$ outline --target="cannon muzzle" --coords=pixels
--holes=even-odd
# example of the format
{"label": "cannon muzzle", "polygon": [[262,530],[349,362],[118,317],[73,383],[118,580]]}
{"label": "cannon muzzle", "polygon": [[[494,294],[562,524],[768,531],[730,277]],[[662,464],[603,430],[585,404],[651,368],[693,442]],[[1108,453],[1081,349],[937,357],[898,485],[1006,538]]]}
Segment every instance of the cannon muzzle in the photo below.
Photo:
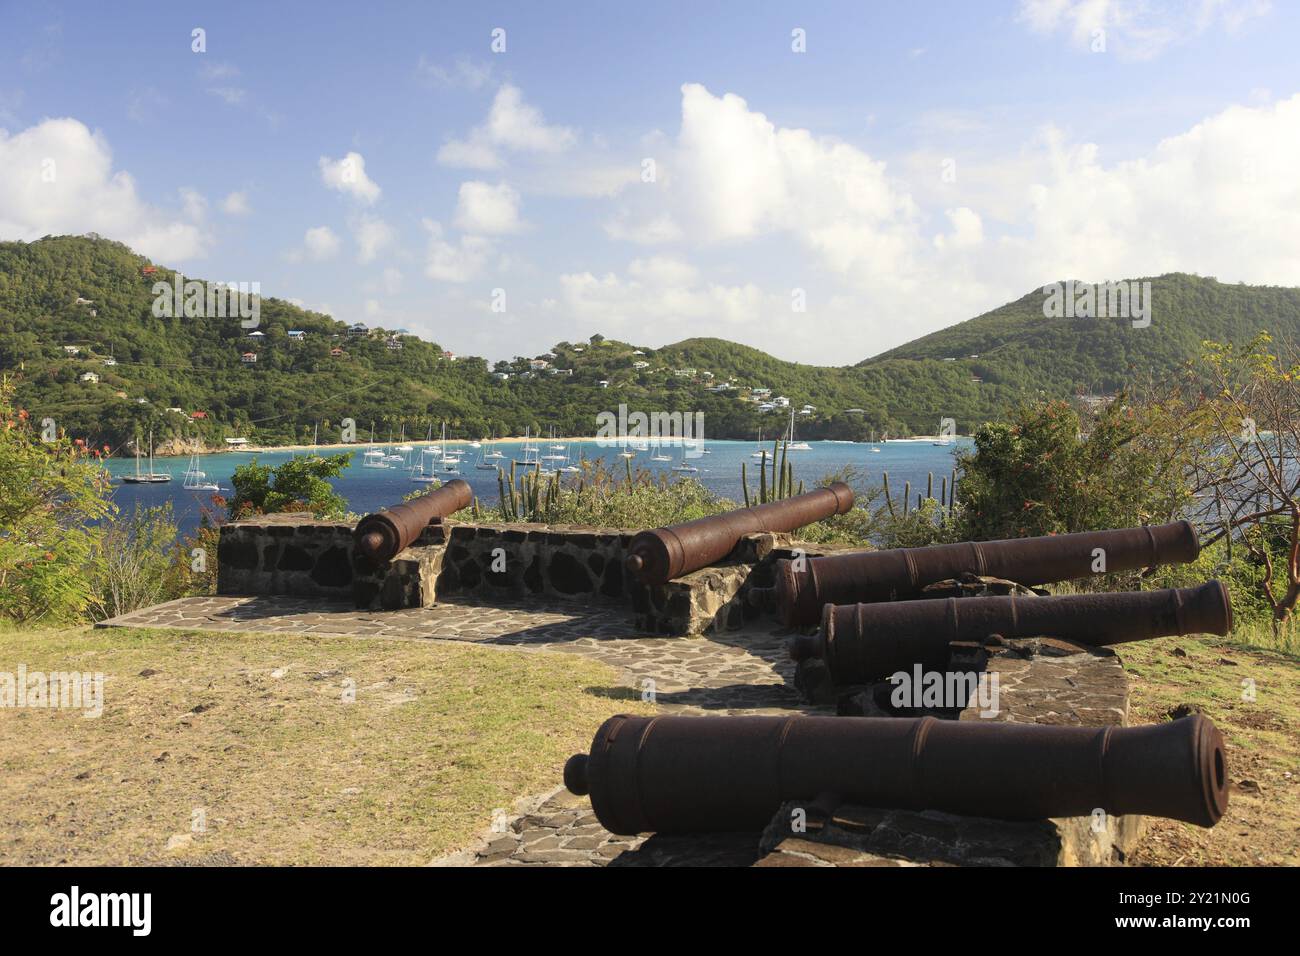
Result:
{"label": "cannon muzzle", "polygon": [[981,641],[995,634],[1005,637],[1053,636],[1097,647],[1158,637],[1202,633],[1226,635],[1233,625],[1230,598],[1226,588],[1216,580],[1194,588],[1039,597],[1000,596],[850,605],[826,605],[817,636],[794,638],[788,647],[796,661],[813,656],[824,659],[834,685],[873,682],[918,664],[927,669],[942,669],[948,661],[950,641]]}
{"label": "cannon muzzle", "polygon": [[354,553],[375,564],[380,564],[391,559],[411,544],[432,521],[446,517],[471,504],[474,495],[470,486],[464,479],[454,479],[434,490],[388,509],[367,515],[356,526],[353,533]]}
{"label": "cannon muzzle", "polygon": [[[1126,571],[1174,563],[1190,563],[1199,555],[1199,544],[1192,524],[1182,521],[1165,525],[987,542],[969,542],[910,549],[852,552],[804,559],[798,568],[791,561],[778,561],[774,597],[778,614],[787,626],[816,624],[826,603],[842,605],[916,599],[928,585],[970,574],[1003,578],[1030,586],[1070,580],[1108,571]],[[751,601],[772,601],[774,596],[751,592]]]}
{"label": "cannon muzzle", "polygon": [[1082,727],[921,719],[794,716],[693,717],[620,715],[610,718],[597,731],[589,753],[572,756],[564,768],[564,782],[573,794],[588,794],[601,825],[615,834],[760,831],[785,801],[833,796],[840,802],[887,809],[932,810],[1008,821],[1091,815],[1098,808],[1108,813],[1157,815],[1208,827],[1219,821],[1229,801],[1223,739],[1210,720],[1198,715],[1156,725],[1133,727]]}
{"label": "cannon muzzle", "polygon": [[854,493],[846,483],[835,482],[828,486],[786,499],[662,528],[642,531],[635,535],[628,547],[625,568],[647,585],[658,585],[726,558],[745,535],[764,532],[789,532],[834,515],[846,513],[853,507]]}

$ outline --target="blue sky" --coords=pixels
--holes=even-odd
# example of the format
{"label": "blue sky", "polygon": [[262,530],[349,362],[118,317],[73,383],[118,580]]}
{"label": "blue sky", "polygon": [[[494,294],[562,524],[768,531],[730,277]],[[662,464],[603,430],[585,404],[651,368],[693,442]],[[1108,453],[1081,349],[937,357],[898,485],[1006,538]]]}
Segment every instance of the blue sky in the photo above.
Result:
{"label": "blue sky", "polygon": [[[1251,0],[1012,0],[980,3],[822,3],[811,11],[779,3],[277,4],[0,4],[0,240],[97,230],[194,276],[246,282],[345,320],[409,328],[459,352],[503,358],[598,333],[656,346],[691,335],[722,335],[803,362],[850,363],[1066,277],[1096,281],[1180,270],[1251,282],[1300,285],[1299,86],[1296,63],[1297,6]],[[495,28],[505,29],[505,51],[490,48]],[[792,50],[794,29],[806,37],[804,53]],[[204,30],[205,51],[193,51],[195,28]]]}

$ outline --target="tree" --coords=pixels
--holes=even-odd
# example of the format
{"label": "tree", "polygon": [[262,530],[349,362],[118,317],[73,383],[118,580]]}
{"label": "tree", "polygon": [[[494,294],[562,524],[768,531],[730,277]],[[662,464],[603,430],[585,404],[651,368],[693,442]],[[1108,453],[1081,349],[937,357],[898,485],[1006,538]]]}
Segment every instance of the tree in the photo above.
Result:
{"label": "tree", "polygon": [[1195,450],[1194,431],[1204,435],[1204,427],[1193,421],[1177,421],[1177,405],[1160,401],[1130,404],[1123,394],[1087,421],[1066,401],[1053,401],[1022,409],[1011,423],[989,423],[976,430],[974,451],[958,454],[960,512],[958,538],[984,540],[1098,530],[1167,522],[1181,516],[1193,500],[1193,489],[1187,482]]}
{"label": "tree", "polygon": [[339,476],[351,461],[351,453],[324,457],[316,456],[296,457],[274,467],[259,464],[255,458],[247,464],[237,468],[232,477],[235,494],[229,505],[230,514],[237,518],[251,514],[293,511],[308,511],[322,518],[339,518],[346,512],[346,501],[337,494],[326,479]]}
{"label": "tree", "polygon": [[43,435],[33,424],[27,411],[13,406],[13,385],[7,376],[0,383],[0,615],[24,622],[45,619],[65,619],[81,613],[91,601],[92,591],[85,570],[100,531],[94,524],[116,512],[109,498],[110,484],[107,472],[94,457],[67,439]]}

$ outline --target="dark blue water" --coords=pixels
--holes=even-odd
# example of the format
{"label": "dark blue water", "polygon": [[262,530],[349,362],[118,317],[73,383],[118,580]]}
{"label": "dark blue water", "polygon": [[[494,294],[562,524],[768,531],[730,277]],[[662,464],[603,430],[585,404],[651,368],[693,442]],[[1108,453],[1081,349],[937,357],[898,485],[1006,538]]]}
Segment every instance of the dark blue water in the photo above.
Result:
{"label": "dark blue water", "polygon": [[[878,485],[887,471],[896,501],[907,481],[912,483],[912,497],[925,490],[927,473],[933,473],[935,497],[939,495],[940,479],[953,471],[953,451],[970,447],[969,439],[957,439],[945,447],[923,442],[890,442],[872,446],[865,443],[812,442],[810,451],[789,451],[796,479],[811,488],[820,478],[851,465],[867,485]],[[137,503],[156,505],[171,501],[180,530],[186,534],[198,526],[203,509],[212,510],[213,491],[191,491],[182,486],[188,458],[155,459],[154,471],[172,474],[171,483],[142,485],[114,484],[114,501],[127,512]],[[356,446],[351,467],[331,483],[347,501],[350,510],[361,515],[400,501],[404,495],[426,486],[413,482],[405,464],[383,469],[362,467],[363,446]],[[754,442],[708,441],[709,454],[687,460],[700,470],[692,476],[716,493],[739,502],[743,498],[740,476],[741,462],[746,464],[751,492],[758,492],[758,460],[750,456],[757,448]],[[231,476],[237,467],[255,458],[262,464],[275,465],[292,458],[295,451],[200,455],[198,467],[228,495],[232,491]],[[457,475],[439,475],[467,479],[483,505],[495,505],[499,499],[496,472],[475,469],[481,450],[468,449],[463,443],[448,442],[448,449],[459,448],[464,454]],[[594,440],[562,441],[571,457],[602,458],[621,475],[625,466],[619,448],[602,448]],[[664,452],[674,459],[667,462],[651,462],[652,451],[637,451],[632,466],[668,472],[681,461],[681,448],[666,446]],[[497,462],[508,467],[511,455],[523,459],[521,443],[497,442],[494,447],[507,456]],[[109,469],[114,476],[135,474],[134,459],[110,460]],[[533,441],[542,455],[553,454],[548,440]],[[337,454],[345,450],[321,448],[321,454]],[[431,472],[434,460],[427,459]],[[413,457],[419,458],[419,444]]]}

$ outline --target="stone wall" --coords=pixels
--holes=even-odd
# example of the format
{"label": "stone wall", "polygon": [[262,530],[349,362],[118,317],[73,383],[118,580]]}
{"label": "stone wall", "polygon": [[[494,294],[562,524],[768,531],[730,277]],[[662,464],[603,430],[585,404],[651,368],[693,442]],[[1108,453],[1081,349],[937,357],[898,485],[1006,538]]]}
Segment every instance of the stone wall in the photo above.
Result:
{"label": "stone wall", "polygon": [[[449,522],[431,527],[411,546],[381,567],[370,567],[352,557],[350,523],[320,521],[308,515],[286,514],[234,522],[222,528],[219,547],[218,594],[279,594],[353,599],[357,607],[377,610],[432,606],[440,600],[519,601],[540,598],[629,608],[637,626],[649,633],[667,635],[702,634],[741,628],[761,612],[745,599],[751,586],[771,586],[775,560],[790,556],[797,543],[787,534],[757,534],[746,537],[727,561],[658,586],[647,587],[625,572],[624,562],[633,531],[587,527]],[[808,547],[804,553],[813,556],[821,552]]]}
{"label": "stone wall", "polygon": [[352,593],[351,545],[352,523],[320,520],[308,514],[289,513],[232,522],[222,526],[218,547],[218,594],[290,595],[308,597],[350,598]]}

